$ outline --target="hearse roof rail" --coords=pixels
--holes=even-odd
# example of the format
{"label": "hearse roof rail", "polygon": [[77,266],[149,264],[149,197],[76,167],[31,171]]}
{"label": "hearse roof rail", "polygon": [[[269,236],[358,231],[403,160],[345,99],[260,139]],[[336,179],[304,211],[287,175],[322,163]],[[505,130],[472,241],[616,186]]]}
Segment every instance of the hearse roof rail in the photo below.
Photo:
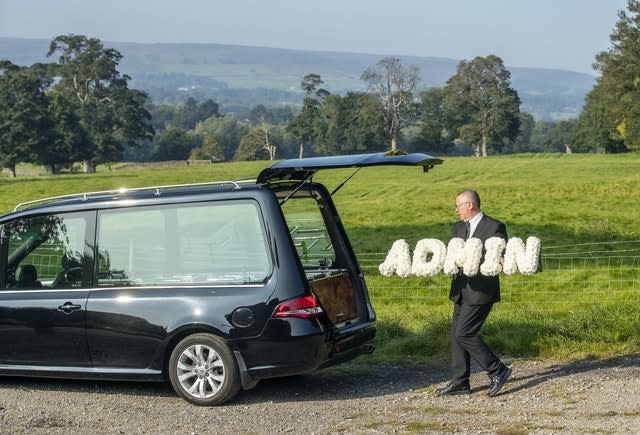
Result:
{"label": "hearse roof rail", "polygon": [[17,204],[13,210],[15,212],[27,207],[31,207],[37,204],[50,202],[65,199],[70,199],[77,198],[85,201],[94,196],[114,194],[124,194],[132,192],[136,192],[153,191],[155,196],[159,196],[164,192],[175,189],[202,186],[229,185],[236,189],[241,188],[241,184],[251,183],[251,180],[246,180],[224,181],[194,183],[169,185],[151,186],[135,188],[122,188],[109,190],[78,193],[54,196],[38,199]]}

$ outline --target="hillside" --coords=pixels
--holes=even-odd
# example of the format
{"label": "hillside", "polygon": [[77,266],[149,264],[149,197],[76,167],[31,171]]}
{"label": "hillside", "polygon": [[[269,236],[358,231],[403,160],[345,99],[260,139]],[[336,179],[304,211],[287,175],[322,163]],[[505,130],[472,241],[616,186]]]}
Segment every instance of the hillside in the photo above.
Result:
{"label": "hillside", "polygon": [[[387,55],[308,51],[271,48],[213,44],[158,44],[114,43],[103,41],[104,45],[119,50],[123,56],[119,71],[132,77],[131,86],[147,90],[155,103],[169,103],[183,100],[190,95],[198,99],[212,98],[221,104],[223,111],[232,111],[262,103],[269,105],[286,103],[299,104],[301,100],[300,82],[305,75],[311,73],[320,74],[327,89],[334,93],[364,90],[364,84],[360,79],[361,73]],[[507,66],[512,74],[512,83],[523,103],[521,109],[532,114],[538,119],[556,120],[577,117],[582,107],[585,95],[594,85],[594,76],[571,71],[513,67]],[[0,57],[22,65],[56,60],[45,57],[50,40],[0,38]],[[401,56],[403,64],[416,64],[420,69],[424,87],[441,86],[454,74],[459,60],[446,58]]]}

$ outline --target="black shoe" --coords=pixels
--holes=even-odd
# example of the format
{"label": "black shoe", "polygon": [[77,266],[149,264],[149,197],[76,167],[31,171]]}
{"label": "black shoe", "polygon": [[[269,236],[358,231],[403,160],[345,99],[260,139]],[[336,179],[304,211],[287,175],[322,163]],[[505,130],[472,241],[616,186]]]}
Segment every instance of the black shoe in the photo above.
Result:
{"label": "black shoe", "polygon": [[490,382],[488,394],[491,397],[495,396],[500,390],[510,376],[512,372],[512,367],[504,366],[503,370],[497,375],[492,378]]}
{"label": "black shoe", "polygon": [[464,383],[456,385],[450,383],[444,387],[436,389],[436,394],[440,396],[447,395],[457,395],[470,394],[471,390],[468,383]]}

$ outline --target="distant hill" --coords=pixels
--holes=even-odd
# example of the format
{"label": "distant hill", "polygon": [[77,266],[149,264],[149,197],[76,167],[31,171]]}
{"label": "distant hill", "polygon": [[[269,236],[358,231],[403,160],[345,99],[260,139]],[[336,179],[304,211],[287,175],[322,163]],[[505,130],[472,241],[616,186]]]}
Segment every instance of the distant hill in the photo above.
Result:
{"label": "distant hill", "polygon": [[[197,99],[211,98],[220,104],[223,112],[245,109],[254,105],[301,104],[300,82],[306,74],[315,73],[322,77],[326,89],[333,93],[364,90],[365,84],[359,79],[362,72],[388,55],[310,51],[214,44],[160,44],[114,43],[103,41],[104,46],[117,49],[123,56],[119,71],[132,77],[131,86],[149,92],[154,103],[175,103],[192,96]],[[532,114],[536,119],[557,120],[577,117],[582,109],[585,95],[591,90],[595,82],[595,76],[571,71],[536,68],[517,68],[507,66],[512,76],[512,84],[522,100],[521,110]],[[17,64],[29,65],[35,62],[52,62],[56,60],[45,56],[51,40],[0,38],[0,59],[7,59]],[[405,65],[415,64],[420,68],[423,87],[442,86],[454,74],[459,60],[446,58],[398,56]]]}

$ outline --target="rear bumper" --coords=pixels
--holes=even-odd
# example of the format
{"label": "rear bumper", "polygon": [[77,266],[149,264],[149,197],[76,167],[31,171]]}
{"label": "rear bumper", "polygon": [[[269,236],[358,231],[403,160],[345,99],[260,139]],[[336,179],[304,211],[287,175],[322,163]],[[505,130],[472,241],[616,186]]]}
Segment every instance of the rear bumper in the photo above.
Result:
{"label": "rear bumper", "polygon": [[318,368],[323,368],[332,366],[346,362],[364,354],[369,354],[373,352],[375,348],[374,341],[376,334],[376,329],[374,321],[367,324],[360,324],[353,328],[353,331],[345,331],[340,333],[332,347],[332,351],[325,360]]}
{"label": "rear bumper", "polygon": [[[360,355],[373,352],[373,343],[376,333],[375,322],[360,323],[339,332],[328,332],[318,320],[290,318],[291,319],[271,319],[267,327],[261,337],[232,342],[234,352],[242,380],[244,389],[252,388],[260,379],[288,376],[312,372],[320,368],[328,367],[348,361]],[[289,334],[282,334],[286,329]]]}

